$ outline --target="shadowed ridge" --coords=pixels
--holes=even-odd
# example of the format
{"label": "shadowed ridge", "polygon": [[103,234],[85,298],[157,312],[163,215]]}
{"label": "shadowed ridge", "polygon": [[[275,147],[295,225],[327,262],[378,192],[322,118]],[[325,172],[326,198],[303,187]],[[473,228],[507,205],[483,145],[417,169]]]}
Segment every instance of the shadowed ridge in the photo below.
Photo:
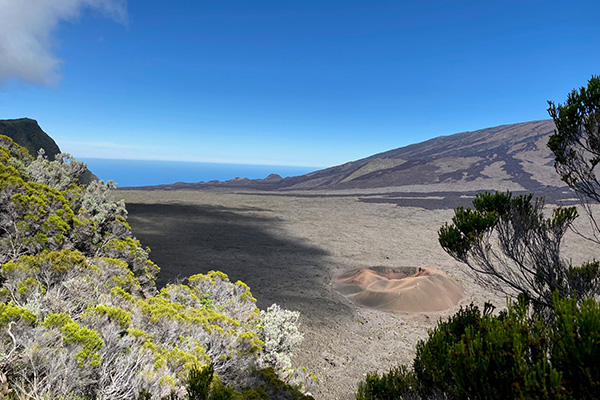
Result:
{"label": "shadowed ridge", "polygon": [[[37,157],[39,149],[43,149],[49,160],[54,160],[56,155],[62,152],[56,143],[48,134],[43,131],[36,120],[28,118],[20,118],[16,119],[0,120],[0,134],[10,137],[13,141],[26,148],[32,157]],[[82,184],[86,185],[91,182],[98,179],[95,175],[87,170],[77,178]]]}
{"label": "shadowed ridge", "polygon": [[0,120],[0,134],[10,137],[14,141],[27,149],[32,157],[36,157],[40,148],[44,149],[45,153],[50,160],[54,160],[55,156],[61,152],[55,141],[41,129],[36,120],[25,118],[18,119]]}

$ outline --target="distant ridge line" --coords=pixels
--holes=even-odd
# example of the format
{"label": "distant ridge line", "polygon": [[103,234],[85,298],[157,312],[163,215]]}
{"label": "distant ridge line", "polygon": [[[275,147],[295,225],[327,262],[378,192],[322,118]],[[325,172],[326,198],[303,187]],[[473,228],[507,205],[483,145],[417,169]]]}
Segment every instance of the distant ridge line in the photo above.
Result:
{"label": "distant ridge line", "polygon": [[458,192],[490,190],[536,191],[551,188],[566,188],[553,169],[553,155],[547,147],[548,138],[554,131],[553,121],[549,119],[496,126],[474,131],[469,131],[441,136],[383,152],[361,159],[298,176],[279,179],[262,179],[201,183],[180,183],[155,187],[166,189],[198,189],[205,190],[235,188],[286,191],[295,190],[312,191],[319,190],[352,191],[378,190],[414,192]]}

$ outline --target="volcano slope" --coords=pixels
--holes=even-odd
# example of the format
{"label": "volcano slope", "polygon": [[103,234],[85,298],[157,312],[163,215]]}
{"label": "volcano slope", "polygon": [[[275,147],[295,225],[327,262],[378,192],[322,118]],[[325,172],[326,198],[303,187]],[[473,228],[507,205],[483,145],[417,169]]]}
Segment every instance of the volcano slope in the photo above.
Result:
{"label": "volcano slope", "polygon": [[181,183],[151,187],[153,189],[195,189],[236,188],[283,191],[288,190],[332,190],[353,192],[401,192],[408,193],[458,192],[488,190],[544,192],[566,187],[553,169],[554,158],[547,146],[548,138],[555,128],[552,119],[499,126],[470,132],[465,132],[444,136],[377,154],[361,159],[295,177],[275,178],[271,175],[264,179],[253,180],[237,178],[224,182]]}

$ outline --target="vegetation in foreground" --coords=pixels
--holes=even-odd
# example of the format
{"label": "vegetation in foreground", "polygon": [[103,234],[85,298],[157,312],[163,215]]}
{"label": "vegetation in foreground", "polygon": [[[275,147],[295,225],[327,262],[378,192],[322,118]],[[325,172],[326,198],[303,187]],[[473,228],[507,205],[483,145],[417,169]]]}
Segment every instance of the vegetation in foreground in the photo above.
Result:
{"label": "vegetation in foreground", "polygon": [[358,385],[357,399],[574,399],[600,399],[600,367],[597,362],[600,352],[600,305],[593,299],[586,299],[580,307],[574,299],[560,299],[555,295],[554,319],[547,321],[541,314],[532,312],[532,307],[522,298],[509,304],[508,309],[496,315],[492,314],[492,308],[487,307],[482,311],[474,305],[464,308],[432,330],[426,340],[419,343],[412,368],[403,366],[382,374],[368,374],[366,379]]}
{"label": "vegetation in foreground", "polygon": [[292,370],[290,359],[293,347],[303,339],[297,328],[298,314],[274,306],[260,312],[248,287],[241,282],[231,282],[225,274],[216,272],[191,276],[183,284],[169,284],[158,293],[154,283],[158,268],[148,257],[148,252],[130,233],[124,203],[111,200],[112,183],[95,181],[84,187],[76,179],[85,169],[85,165],[62,153],[50,162],[42,153],[34,160],[26,150],[4,136],[0,136],[0,398],[31,399],[152,399],[309,398],[303,394],[305,372]]}
{"label": "vegetation in foreground", "polygon": [[[486,305],[483,311],[473,305],[461,310],[429,332],[428,340],[419,342],[412,368],[401,366],[381,375],[376,373],[370,374],[358,385],[357,400],[420,399],[600,399],[600,302],[600,263],[594,259],[577,267],[561,257],[560,251],[563,237],[577,215],[576,207],[556,208],[549,219],[543,215],[543,199],[533,199],[532,195],[514,197],[508,193],[480,193],[473,202],[473,208],[457,208],[451,223],[443,226],[439,232],[440,245],[454,258],[468,266],[475,279],[488,288],[513,297],[506,310],[494,315],[491,305]],[[593,76],[585,87],[573,91],[564,104],[557,106],[550,101],[548,110],[556,125],[555,133],[550,137],[549,146],[555,155],[555,168],[562,178],[577,194],[593,228],[593,235],[589,239],[600,245],[600,227],[594,217],[590,203],[600,203],[600,183],[594,173],[600,161],[600,78]]]}
{"label": "vegetation in foreground", "polygon": [[[291,369],[290,354],[301,338],[297,328],[298,315],[275,306],[260,312],[247,286],[219,272],[196,275],[181,284],[171,284],[158,292],[153,282],[159,268],[148,259],[148,250],[132,237],[123,203],[110,200],[111,183],[93,182],[84,187],[76,182],[86,166],[63,154],[50,161],[41,154],[35,159],[8,138],[0,136],[0,378],[0,398],[63,399],[304,399],[306,373]],[[456,208],[454,219],[439,230],[440,245],[452,256],[467,265],[482,284],[513,296],[506,310],[494,315],[492,307],[468,306],[430,331],[428,339],[419,343],[412,367],[398,367],[382,375],[370,374],[359,385],[356,399],[457,399],[534,398],[587,399],[600,398],[600,368],[596,362],[600,353],[600,263],[594,260],[577,267],[562,259],[560,249],[564,234],[578,214],[574,208],[557,208],[549,219],[543,215],[543,201],[530,195],[513,197],[510,193],[482,193],[475,199],[472,209]],[[600,232],[589,203],[600,202],[600,186],[594,172],[600,161],[600,78],[592,77],[587,87],[571,93],[563,106],[550,103],[549,111],[558,129],[548,143],[556,157],[556,168],[565,182],[578,194],[595,230],[592,240],[600,245]]]}

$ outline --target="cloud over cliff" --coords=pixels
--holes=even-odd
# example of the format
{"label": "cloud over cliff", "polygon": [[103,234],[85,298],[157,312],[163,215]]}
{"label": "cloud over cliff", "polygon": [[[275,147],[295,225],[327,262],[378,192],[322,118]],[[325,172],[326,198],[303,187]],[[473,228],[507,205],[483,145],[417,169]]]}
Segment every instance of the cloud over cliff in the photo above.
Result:
{"label": "cloud over cliff", "polygon": [[62,62],[54,53],[56,43],[53,34],[59,24],[63,21],[71,21],[75,19],[86,9],[93,9],[119,22],[125,22],[127,17],[127,0],[0,0],[0,85],[14,79],[40,86],[55,86],[60,79],[59,68]]}

